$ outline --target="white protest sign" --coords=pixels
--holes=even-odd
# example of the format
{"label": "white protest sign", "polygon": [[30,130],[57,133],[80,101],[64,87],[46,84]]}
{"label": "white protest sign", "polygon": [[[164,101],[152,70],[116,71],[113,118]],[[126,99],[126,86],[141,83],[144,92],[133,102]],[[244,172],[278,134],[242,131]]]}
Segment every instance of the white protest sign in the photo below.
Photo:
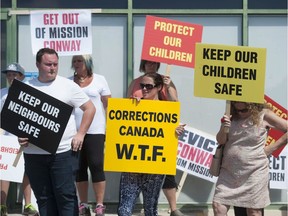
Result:
{"label": "white protest sign", "polygon": [[56,50],[60,56],[65,56],[88,54],[92,54],[92,39],[91,16],[91,10],[47,10],[43,11],[31,11],[30,18],[30,25],[32,45],[32,51],[35,56],[37,51],[42,48],[50,48]]}
{"label": "white protest sign", "polygon": [[286,165],[287,167],[287,160],[288,150],[287,145],[281,152],[278,157],[277,157],[270,156],[269,158],[270,164],[269,163],[270,169],[269,173],[270,181],[270,188],[275,189],[283,189],[287,190],[288,180],[287,182],[288,171]]}
{"label": "white protest sign", "polygon": [[215,136],[210,135],[206,133],[191,127],[185,125],[185,131],[178,139],[177,167],[178,170],[181,170],[187,173],[212,182],[216,182],[217,177],[213,176],[209,173],[209,169],[211,164],[214,153],[216,151],[217,143]]}
{"label": "white protest sign", "polygon": [[21,156],[18,164],[15,168],[13,165],[14,160],[17,154],[20,147],[16,136],[14,136],[0,135],[1,137],[0,152],[0,179],[3,180],[14,182],[22,183],[24,172],[24,163],[23,156]]}

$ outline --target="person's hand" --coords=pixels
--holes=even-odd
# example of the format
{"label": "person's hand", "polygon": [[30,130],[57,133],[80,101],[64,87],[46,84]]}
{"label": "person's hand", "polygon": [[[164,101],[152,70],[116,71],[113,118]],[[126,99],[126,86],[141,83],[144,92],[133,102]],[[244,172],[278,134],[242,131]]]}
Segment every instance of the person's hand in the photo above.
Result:
{"label": "person's hand", "polygon": [[267,157],[271,155],[272,153],[269,147],[267,146],[265,146],[264,149],[264,153],[265,153]]}
{"label": "person's hand", "polygon": [[221,117],[221,122],[222,126],[227,127],[229,127],[230,129],[231,123],[231,115],[230,117],[226,115],[223,115],[222,119]]}
{"label": "person's hand", "polygon": [[79,149],[79,152],[82,148],[84,138],[85,137],[77,133],[73,138],[72,141],[71,146],[73,151],[78,151]]}
{"label": "person's hand", "polygon": [[129,98],[131,99],[135,99],[137,101],[135,102],[140,102],[141,98],[139,97],[137,97],[133,95]]}
{"label": "person's hand", "polygon": [[170,76],[164,76],[163,79],[164,84],[168,87],[172,86],[171,85],[171,81]]}
{"label": "person's hand", "polygon": [[29,144],[29,139],[27,138],[22,138],[18,137],[18,142],[20,146],[22,146],[27,147]]}
{"label": "person's hand", "polygon": [[185,130],[185,128],[183,128],[187,125],[185,124],[181,125],[179,125],[176,129],[176,133],[178,136],[182,135]]}

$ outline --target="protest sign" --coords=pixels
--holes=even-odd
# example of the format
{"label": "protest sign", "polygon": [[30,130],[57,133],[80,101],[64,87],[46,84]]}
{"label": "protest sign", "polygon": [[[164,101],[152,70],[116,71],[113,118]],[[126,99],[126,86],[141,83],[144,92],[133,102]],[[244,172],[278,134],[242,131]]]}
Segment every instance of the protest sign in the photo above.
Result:
{"label": "protest sign", "polygon": [[18,166],[16,167],[13,166],[13,162],[15,158],[18,153],[20,147],[16,136],[14,136],[0,135],[1,142],[0,147],[0,179],[3,180],[14,182],[22,183],[23,179],[24,171],[24,163],[23,156],[21,155]]}
{"label": "protest sign", "polygon": [[270,184],[270,188],[275,189],[283,189],[287,190],[288,180],[287,181],[288,170],[286,166],[287,166],[287,159],[288,151],[287,144],[282,151],[281,151],[277,157],[270,156],[269,159],[269,164],[270,172],[269,170]]}
{"label": "protest sign", "polygon": [[[266,95],[265,94],[264,100],[265,98],[265,101],[271,108],[274,113],[280,117],[286,120],[287,120],[287,110],[279,104]],[[284,132],[271,128],[269,131],[268,136],[266,141],[266,145],[271,145],[284,134]],[[274,157],[278,157],[280,153],[285,147],[285,146],[282,147],[274,151],[272,154]]]}
{"label": "protest sign", "polygon": [[42,48],[50,48],[56,50],[59,56],[68,55],[66,56],[73,55],[92,54],[92,39],[91,16],[91,10],[59,10],[31,11],[30,18],[31,37],[32,43],[32,51],[35,56],[37,51]]}
{"label": "protest sign", "polygon": [[129,172],[141,173],[160,174],[167,174],[176,175],[176,169],[177,136],[175,130],[179,123],[180,103],[176,102],[149,100],[140,100],[139,102],[133,99],[124,99],[110,98],[108,102],[107,115],[106,141],[104,159],[104,171]]}
{"label": "protest sign", "polygon": [[53,154],[56,153],[59,144],[73,109],[73,107],[38,90],[30,86],[15,79],[9,89],[9,92],[1,112],[1,128],[19,137],[25,137],[29,138],[29,142]]}
{"label": "protest sign", "polygon": [[147,60],[157,62],[167,63],[169,65],[176,65],[194,68],[195,60],[195,44],[202,41],[202,34],[203,26],[169,19],[152,16],[146,16],[146,20],[142,52],[141,58]]}
{"label": "protest sign", "polygon": [[263,103],[264,97],[265,74],[266,62],[266,49],[262,48],[256,48],[241,46],[214,45],[210,44],[202,44],[198,43],[196,46],[196,55],[194,87],[194,95],[200,97],[223,99],[231,101],[238,101],[259,103]]}
{"label": "protest sign", "polygon": [[178,139],[177,165],[177,169],[186,172],[191,175],[193,175],[211,182],[216,182],[217,177],[211,175],[209,171],[213,156],[216,150],[217,146],[217,142],[214,136],[208,134],[204,132],[188,126],[185,126],[185,131]]}

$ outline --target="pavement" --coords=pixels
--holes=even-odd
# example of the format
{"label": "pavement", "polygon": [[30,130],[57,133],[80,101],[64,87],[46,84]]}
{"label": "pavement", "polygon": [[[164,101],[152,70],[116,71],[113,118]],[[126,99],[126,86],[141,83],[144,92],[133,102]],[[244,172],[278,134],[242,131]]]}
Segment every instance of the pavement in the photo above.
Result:
{"label": "pavement", "polygon": [[[201,208],[197,207],[197,209],[193,210],[194,209],[186,210],[181,210],[185,215],[186,216],[213,216],[213,210],[209,207],[205,208]],[[281,206],[283,207],[270,209],[268,206],[268,209],[265,209],[265,216],[287,216],[287,206]],[[109,208],[109,206],[108,206],[106,211],[105,216],[115,216],[117,215],[116,211],[114,207]],[[163,208],[162,208],[158,210],[159,216],[170,216],[170,214],[167,209]],[[132,215],[135,216],[144,216],[144,215],[141,210],[137,209],[139,210],[136,209],[134,214]],[[21,211],[19,210],[17,211],[17,209],[15,213],[8,214],[8,216],[22,216]],[[227,216],[234,216],[234,212],[232,207],[229,211]],[[93,212],[91,215],[94,216]]]}

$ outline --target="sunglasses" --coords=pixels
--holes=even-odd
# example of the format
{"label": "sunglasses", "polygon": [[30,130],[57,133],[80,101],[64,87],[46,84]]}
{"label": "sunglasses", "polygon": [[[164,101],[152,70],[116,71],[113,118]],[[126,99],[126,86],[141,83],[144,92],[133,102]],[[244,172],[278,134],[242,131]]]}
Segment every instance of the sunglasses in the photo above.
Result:
{"label": "sunglasses", "polygon": [[150,90],[154,88],[155,87],[157,86],[152,84],[147,84],[141,83],[140,84],[141,89],[147,88],[145,89]]}
{"label": "sunglasses", "polygon": [[236,109],[235,107],[235,111],[238,113],[246,113],[250,110],[246,108],[244,109]]}

